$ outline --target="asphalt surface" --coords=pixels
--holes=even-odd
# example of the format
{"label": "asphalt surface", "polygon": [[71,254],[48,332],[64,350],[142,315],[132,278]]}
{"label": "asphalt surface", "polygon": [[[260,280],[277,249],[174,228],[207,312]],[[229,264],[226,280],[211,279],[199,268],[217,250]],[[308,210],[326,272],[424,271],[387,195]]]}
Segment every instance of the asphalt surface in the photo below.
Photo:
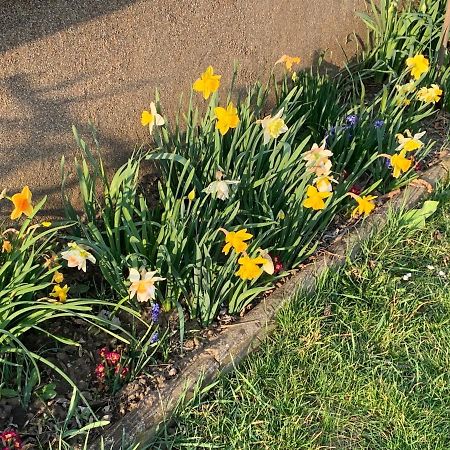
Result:
{"label": "asphalt surface", "polygon": [[[224,86],[229,82],[234,61],[240,64],[238,86],[243,87],[268,74],[274,62],[284,53],[301,56],[304,68],[314,64],[321,50],[329,49],[327,60],[332,65],[340,65],[344,59],[339,43],[351,54],[355,49],[354,41],[346,44],[347,36],[354,30],[361,32],[362,28],[354,13],[365,8],[363,0],[196,0],[34,0],[3,0],[0,4],[0,172],[1,186],[13,191],[28,183],[36,198],[48,193],[47,214],[57,214],[60,207],[60,161],[62,154],[70,164],[78,153],[71,134],[71,127],[73,123],[83,131],[91,118],[99,128],[103,155],[109,167],[113,168],[122,163],[136,145],[146,140],[146,130],[139,124],[140,113],[153,98],[155,88],[159,89],[164,110],[170,118],[178,107],[180,93],[188,90],[195,79],[210,64],[221,74]],[[77,199],[77,191],[73,190],[73,199]]]}

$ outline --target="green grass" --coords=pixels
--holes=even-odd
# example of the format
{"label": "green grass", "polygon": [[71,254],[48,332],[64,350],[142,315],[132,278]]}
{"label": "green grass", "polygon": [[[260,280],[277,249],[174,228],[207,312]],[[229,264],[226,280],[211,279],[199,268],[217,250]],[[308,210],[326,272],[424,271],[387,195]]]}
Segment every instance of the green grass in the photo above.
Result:
{"label": "green grass", "polygon": [[[423,230],[409,230],[399,225],[399,218],[392,215],[387,226],[367,240],[359,257],[337,272],[328,274],[314,296],[298,295],[288,308],[280,313],[276,333],[232,374],[224,377],[206,394],[197,396],[189,405],[178,412],[174,423],[148,448],[157,449],[207,448],[244,449],[450,449],[450,296],[448,279],[438,275],[440,269],[450,276],[450,197],[449,193],[441,195],[442,205]],[[409,271],[412,275],[408,282],[401,279]]]}

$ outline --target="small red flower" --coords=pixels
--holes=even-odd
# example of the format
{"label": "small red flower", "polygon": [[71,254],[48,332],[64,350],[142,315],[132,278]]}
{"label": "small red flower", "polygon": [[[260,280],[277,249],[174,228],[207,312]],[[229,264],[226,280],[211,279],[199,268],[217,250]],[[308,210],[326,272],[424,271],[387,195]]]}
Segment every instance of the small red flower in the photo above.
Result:
{"label": "small red flower", "polygon": [[362,190],[359,186],[355,185],[354,185],[350,188],[350,192],[356,195],[360,195],[362,191]]}
{"label": "small red flower", "polygon": [[120,353],[112,351],[107,353],[105,358],[106,360],[110,365],[115,366],[120,361],[121,357]]}
{"label": "small red flower", "polygon": [[103,381],[105,377],[106,374],[104,365],[100,363],[100,364],[97,365],[95,369],[95,374],[97,377],[99,381]]}
{"label": "small red flower", "polygon": [[424,169],[424,165],[423,162],[420,161],[415,164],[414,169],[416,172],[421,171]]}
{"label": "small red flower", "polygon": [[124,367],[122,370],[120,375],[122,379],[124,379],[128,376],[129,372],[129,368],[128,367]]}
{"label": "small red flower", "polygon": [[274,268],[274,273],[276,274],[281,272],[282,270],[283,272],[283,265],[278,256],[274,256],[273,258]]}
{"label": "small red flower", "polygon": [[107,347],[104,347],[100,349],[98,353],[101,358],[106,358],[106,356],[109,352],[109,351]]}

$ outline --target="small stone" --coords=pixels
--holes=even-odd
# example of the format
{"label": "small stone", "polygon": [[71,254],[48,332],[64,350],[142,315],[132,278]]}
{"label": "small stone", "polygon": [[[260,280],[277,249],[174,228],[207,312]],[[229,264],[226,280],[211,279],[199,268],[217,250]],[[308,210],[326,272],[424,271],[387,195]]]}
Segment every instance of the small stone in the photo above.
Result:
{"label": "small stone", "polygon": [[174,377],[177,373],[177,369],[175,368],[171,368],[168,373],[169,376]]}

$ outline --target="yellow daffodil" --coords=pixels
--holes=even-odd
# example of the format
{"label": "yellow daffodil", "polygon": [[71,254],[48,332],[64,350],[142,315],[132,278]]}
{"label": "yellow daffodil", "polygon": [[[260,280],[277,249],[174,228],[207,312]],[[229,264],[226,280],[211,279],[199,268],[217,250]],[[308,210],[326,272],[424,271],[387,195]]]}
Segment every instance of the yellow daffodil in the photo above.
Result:
{"label": "yellow daffodil", "polygon": [[253,258],[249,256],[245,254],[238,259],[238,263],[241,267],[239,269],[235,274],[244,280],[250,280],[258,278],[262,274],[263,270],[260,266],[266,264],[266,260],[260,256]]}
{"label": "yellow daffodil", "polygon": [[269,253],[265,250],[261,249],[257,249],[259,254],[265,261],[262,265],[262,270],[268,274],[271,275],[273,274],[275,270],[273,260]]}
{"label": "yellow daffodil", "polygon": [[274,116],[267,116],[261,120],[257,120],[256,123],[260,123],[263,129],[264,133],[264,144],[266,144],[272,139],[278,138],[281,134],[285,133],[288,129],[282,117],[283,111],[282,107],[279,112]]}
{"label": "yellow daffodil", "polygon": [[352,218],[358,217],[363,214],[366,218],[375,208],[374,200],[378,197],[372,195],[364,196],[359,196],[355,194],[351,193],[350,194],[356,201],[358,205],[352,212]]}
{"label": "yellow daffodil", "polygon": [[2,253],[11,253],[12,249],[12,245],[10,241],[8,240],[4,240],[2,246]]}
{"label": "yellow daffodil", "polygon": [[325,208],[325,204],[324,200],[333,194],[330,192],[319,192],[316,187],[312,186],[308,186],[306,194],[307,198],[304,200],[303,205],[306,208],[311,208],[315,210],[321,210]]}
{"label": "yellow daffodil", "polygon": [[314,181],[316,187],[319,192],[332,192],[333,188],[332,187],[332,182],[336,182],[333,177],[329,176],[323,176],[316,178]]}
{"label": "yellow daffodil", "polygon": [[410,168],[412,164],[412,160],[405,157],[406,153],[406,149],[402,149],[398,154],[395,154],[390,157],[390,161],[393,168],[393,178],[397,178],[403,173],[407,172]]}
{"label": "yellow daffodil", "polygon": [[243,229],[236,232],[233,231],[229,232],[226,230],[221,228],[220,231],[224,232],[225,236],[225,241],[226,243],[222,251],[227,256],[232,247],[238,253],[242,253],[248,248],[248,244],[245,242],[254,236],[247,232],[247,229]]}
{"label": "yellow daffodil", "polygon": [[161,126],[165,123],[164,119],[157,111],[155,103],[151,101],[150,106],[150,111],[144,110],[141,115],[141,122],[142,126],[148,126],[150,135],[152,134],[154,126]]}
{"label": "yellow daffodil", "polygon": [[216,181],[212,182],[202,191],[213,196],[223,201],[229,198],[229,185],[237,184],[240,182],[237,180],[223,180],[223,173],[220,171],[216,171]]}
{"label": "yellow daffodil", "polygon": [[298,64],[302,61],[300,57],[293,57],[285,54],[280,57],[280,59],[274,64],[285,64],[286,69],[291,72],[293,65]]}
{"label": "yellow daffodil", "polygon": [[412,77],[417,81],[423,74],[429,70],[429,61],[423,54],[418,54],[413,57],[408,58],[406,61],[407,66],[411,73]]}
{"label": "yellow daffodil", "polygon": [[428,103],[434,103],[439,102],[443,92],[439,87],[437,84],[432,84],[430,88],[423,87],[418,91],[417,96],[419,100]]}
{"label": "yellow daffodil", "polygon": [[51,227],[52,223],[53,222],[47,221],[45,221],[41,223],[41,226],[46,228]]}
{"label": "yellow daffodil", "polygon": [[14,194],[11,198],[14,208],[11,214],[11,220],[19,219],[23,213],[28,217],[33,213],[33,207],[31,202],[32,198],[32,194],[28,186],[25,186],[20,193]]}
{"label": "yellow daffodil", "polygon": [[81,244],[77,244],[73,242],[68,244],[69,250],[62,252],[61,255],[63,259],[67,260],[68,267],[76,267],[86,273],[86,266],[88,260],[95,265],[96,259],[91,253],[87,251],[87,247]]}
{"label": "yellow daffodil", "polygon": [[209,98],[211,94],[217,91],[220,85],[221,75],[214,74],[213,66],[209,66],[205,71],[205,72],[201,74],[200,78],[195,81],[193,85],[194,91],[202,93],[205,100]]}
{"label": "yellow daffodil", "polygon": [[53,290],[50,294],[51,297],[58,299],[59,302],[64,303],[67,299],[67,294],[70,289],[66,284],[63,288],[58,284],[53,287]]}
{"label": "yellow daffodil", "polygon": [[425,135],[426,131],[412,135],[410,130],[405,130],[406,137],[400,133],[396,134],[396,138],[399,142],[399,146],[395,149],[398,151],[405,149],[408,152],[420,149],[424,144],[420,139]]}
{"label": "yellow daffodil", "polygon": [[188,200],[192,202],[195,199],[196,195],[195,188],[191,190],[188,195]]}
{"label": "yellow daffodil", "polygon": [[234,107],[232,102],[230,102],[226,109],[222,107],[218,107],[214,108],[215,117],[217,118],[216,127],[222,135],[226,134],[230,128],[236,128],[239,122],[239,118],[237,113],[237,109]]}
{"label": "yellow daffodil", "polygon": [[52,281],[55,283],[59,284],[63,282],[64,278],[64,276],[61,272],[57,271],[55,271],[53,275]]}
{"label": "yellow daffodil", "polygon": [[138,302],[145,302],[155,299],[155,294],[156,290],[155,283],[159,281],[165,280],[165,278],[155,276],[156,271],[147,271],[142,268],[140,273],[134,268],[130,268],[129,275],[129,280],[131,284],[129,288],[129,292],[130,298],[137,297]]}

